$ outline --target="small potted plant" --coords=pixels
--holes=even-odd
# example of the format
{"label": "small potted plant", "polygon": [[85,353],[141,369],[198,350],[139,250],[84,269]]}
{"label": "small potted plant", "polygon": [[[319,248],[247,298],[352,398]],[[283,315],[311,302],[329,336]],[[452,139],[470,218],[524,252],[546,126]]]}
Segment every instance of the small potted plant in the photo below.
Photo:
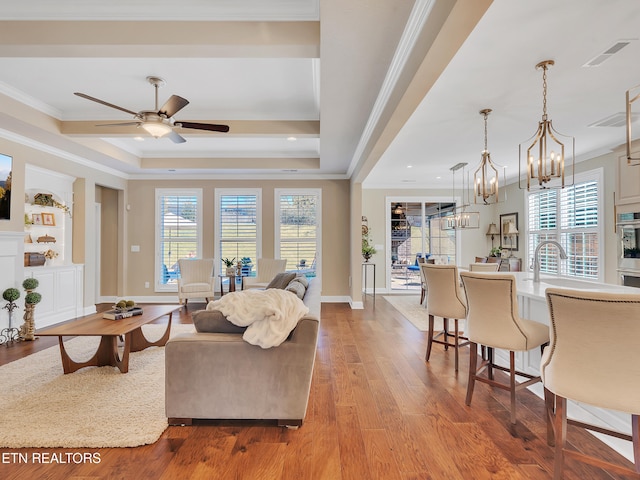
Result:
{"label": "small potted plant", "polygon": [[18,335],[18,329],[13,328],[13,323],[12,318],[14,310],[19,307],[15,302],[20,296],[20,291],[15,288],[6,288],[3,293],[3,299],[8,302],[3,308],[8,310],[9,320],[9,324],[8,329],[2,330],[6,335],[7,340],[12,342],[16,340]]}
{"label": "small potted plant", "polygon": [[491,249],[490,254],[489,256],[494,257],[501,257],[501,247],[495,247]]}
{"label": "small potted plant", "polygon": [[222,259],[222,262],[225,264],[226,268],[226,275],[229,276],[235,276],[236,274],[235,261],[235,256],[233,259],[225,258]]}

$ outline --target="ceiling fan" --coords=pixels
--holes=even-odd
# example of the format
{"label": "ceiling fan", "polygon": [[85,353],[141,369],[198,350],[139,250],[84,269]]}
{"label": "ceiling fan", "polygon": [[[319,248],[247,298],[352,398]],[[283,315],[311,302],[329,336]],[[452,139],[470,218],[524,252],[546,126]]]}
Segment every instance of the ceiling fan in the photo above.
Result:
{"label": "ceiling fan", "polygon": [[144,129],[154,137],[158,138],[166,136],[175,143],[183,143],[187,140],[172,129],[174,127],[212,131],[219,132],[229,132],[229,125],[199,123],[193,122],[178,122],[172,117],[189,103],[189,101],[177,95],[172,95],[161,108],[158,108],[158,89],[166,83],[161,77],[150,76],[145,79],[155,88],[155,110],[144,110],[137,112],[127,109],[79,92],[74,92],[75,95],[133,115],[135,121],[113,124],[104,124],[96,126],[120,126],[135,125]]}

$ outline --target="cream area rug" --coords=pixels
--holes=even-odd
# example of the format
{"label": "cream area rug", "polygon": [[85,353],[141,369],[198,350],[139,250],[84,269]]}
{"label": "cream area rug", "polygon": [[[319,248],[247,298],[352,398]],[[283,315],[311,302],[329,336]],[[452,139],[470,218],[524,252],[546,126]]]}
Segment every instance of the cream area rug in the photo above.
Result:
{"label": "cream area rug", "polygon": [[[424,304],[420,304],[420,295],[396,295],[394,296],[384,296],[383,298],[388,302],[415,326],[419,331],[428,331],[428,315],[426,310]],[[438,328],[438,319],[436,318],[435,328]]]}
{"label": "cream area rug", "polygon": [[[2,394],[0,398],[0,448],[53,447],[78,448],[130,447],[154,443],[168,426],[164,410],[165,387],[164,382],[164,347],[152,347],[130,354],[129,373],[123,374],[115,367],[87,367],[67,375],[63,374],[59,346],[57,345],[0,367],[2,382]],[[77,337],[64,342],[71,357],[77,361],[86,361],[94,354],[100,339],[96,337]],[[146,338],[154,341],[160,338],[167,325],[143,325]],[[170,336],[195,330],[193,326],[173,323]]]}

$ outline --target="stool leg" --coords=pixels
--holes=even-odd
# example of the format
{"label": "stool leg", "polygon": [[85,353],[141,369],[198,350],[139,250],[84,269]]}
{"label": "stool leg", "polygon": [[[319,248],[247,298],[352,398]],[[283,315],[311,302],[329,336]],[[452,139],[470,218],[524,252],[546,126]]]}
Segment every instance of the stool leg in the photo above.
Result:
{"label": "stool leg", "polygon": [[449,339],[448,341],[449,335],[449,319],[447,318],[443,318],[444,338],[445,343],[444,348],[445,351],[449,350],[448,349],[448,345]]}
{"label": "stool leg", "polygon": [[467,392],[466,398],[465,402],[468,407],[471,403],[472,397],[475,384],[475,380],[477,369],[477,344],[470,341],[470,351],[469,370]]}
{"label": "stool leg", "polygon": [[555,395],[545,387],[544,390],[545,407],[546,413],[547,435],[547,442],[550,447],[555,445],[554,423],[555,401]]}
{"label": "stool leg", "polygon": [[567,399],[556,395],[556,409],[554,425],[555,435],[555,450],[554,473],[554,480],[561,480],[564,463],[564,450],[566,442],[567,422]]}
{"label": "stool leg", "polygon": [[459,332],[458,328],[459,324],[458,318],[454,319],[455,328],[454,337],[454,347],[455,353],[454,351],[455,365],[455,372],[458,372],[459,358]]}
{"label": "stool leg", "polygon": [[511,412],[510,417],[511,423],[515,425],[516,423],[516,382],[515,359],[515,352],[510,350],[510,408]]}
{"label": "stool leg", "polygon": [[428,362],[429,360],[432,347],[434,332],[434,317],[433,315],[429,315],[429,321],[428,342],[427,349],[425,357],[425,361]]}

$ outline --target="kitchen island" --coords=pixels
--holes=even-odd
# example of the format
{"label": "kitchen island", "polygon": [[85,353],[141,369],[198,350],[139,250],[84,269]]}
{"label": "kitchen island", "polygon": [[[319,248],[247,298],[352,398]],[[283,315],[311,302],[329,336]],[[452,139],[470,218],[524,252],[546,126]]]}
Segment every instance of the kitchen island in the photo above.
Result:
{"label": "kitchen island", "polygon": [[[637,288],[541,274],[539,283],[533,281],[533,272],[511,272],[516,278],[516,283],[519,313],[521,317],[540,322],[549,325],[550,319],[545,293],[547,288],[563,288],[608,293],[623,293],[640,295],[640,289]],[[630,415],[603,409],[575,402],[569,402],[568,416],[590,423],[597,424],[626,433],[631,433],[631,419]],[[539,376],[541,355],[539,349],[534,349],[528,352],[516,352],[516,366],[524,372]],[[633,462],[632,443],[598,434],[594,434],[600,439]],[[508,366],[508,352],[496,350],[496,358],[500,364]],[[528,388],[543,399],[543,385],[539,383]]]}

